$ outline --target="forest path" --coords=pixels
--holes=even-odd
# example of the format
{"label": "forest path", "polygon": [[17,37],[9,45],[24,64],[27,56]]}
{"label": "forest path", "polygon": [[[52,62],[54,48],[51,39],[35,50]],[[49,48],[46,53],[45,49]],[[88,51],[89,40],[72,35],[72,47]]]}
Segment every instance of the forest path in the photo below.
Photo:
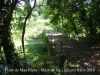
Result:
{"label": "forest path", "polygon": [[[88,73],[84,75],[99,75],[100,75],[100,44],[90,45],[84,44],[80,42],[69,38],[62,35],[62,33],[60,33],[51,28],[46,28],[45,26],[44,30],[48,39],[48,41],[52,44],[52,48],[53,47],[55,51],[57,56],[60,56],[61,54],[63,55],[64,53],[66,60],[67,60],[70,67],[78,67],[84,69],[84,67],[86,71],[85,71],[86,72]],[[78,74],[76,75],[80,75],[80,73],[80,72],[85,72],[82,70],[83,71],[80,71],[79,74],[77,73]],[[83,75],[85,74],[81,74],[82,75]],[[88,69],[89,67],[89,71]]]}

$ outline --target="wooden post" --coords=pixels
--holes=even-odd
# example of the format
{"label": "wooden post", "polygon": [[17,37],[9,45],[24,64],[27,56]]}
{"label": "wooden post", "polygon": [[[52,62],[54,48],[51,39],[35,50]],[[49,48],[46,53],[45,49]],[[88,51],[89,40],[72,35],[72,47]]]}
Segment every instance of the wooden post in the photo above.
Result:
{"label": "wooden post", "polygon": [[62,48],[63,44],[62,46],[62,40],[61,43],[61,51],[62,53]]}

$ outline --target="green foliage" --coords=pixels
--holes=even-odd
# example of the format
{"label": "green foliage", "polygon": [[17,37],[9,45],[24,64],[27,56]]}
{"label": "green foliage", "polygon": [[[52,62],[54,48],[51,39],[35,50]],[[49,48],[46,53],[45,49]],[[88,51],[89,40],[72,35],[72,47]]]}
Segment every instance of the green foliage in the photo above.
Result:
{"label": "green foliage", "polygon": [[36,21],[38,17],[38,15],[39,15],[37,11],[33,11],[35,12],[32,12],[32,17],[34,17],[34,19],[32,20]]}
{"label": "green foliage", "polygon": [[51,26],[50,22],[45,22],[45,26]]}
{"label": "green foliage", "polygon": [[[45,50],[47,50],[45,48],[45,44],[44,43],[40,44],[39,43],[37,44],[30,44],[25,46],[26,51],[26,55],[27,59],[26,61],[21,59],[23,59],[23,55],[22,57],[20,52],[19,54],[20,60],[20,64],[21,62],[24,66],[26,62],[27,63],[28,61],[29,64],[25,66],[28,68],[33,68],[41,70],[41,68],[45,68],[46,70],[46,68],[53,69],[51,68],[56,68],[56,67],[55,63],[51,61],[53,57],[54,59],[54,56],[47,56],[47,54]],[[53,74],[56,72],[50,72],[52,73],[47,72],[43,72],[43,75]],[[22,62],[25,61],[25,63]],[[30,72],[29,74],[31,74]],[[38,72],[37,71],[37,73],[38,73]],[[39,73],[39,75],[40,75],[40,74]]]}
{"label": "green foliage", "polygon": [[[100,11],[99,8],[100,8],[99,5],[100,1],[98,0],[94,1],[96,0],[71,0],[64,1],[66,0],[48,0],[47,3],[47,4],[44,11],[45,11],[45,13],[44,18],[48,18],[50,19],[52,24],[56,26],[56,28],[59,27],[60,31],[64,33],[66,35],[70,37],[74,37],[74,40],[77,36],[79,40],[82,41],[84,41],[79,39],[81,38],[91,39],[86,42],[96,42],[100,41],[97,39],[99,38],[98,35],[100,32],[99,33],[100,29],[100,22],[98,20],[100,19],[99,15],[98,17]],[[85,42],[86,40],[84,39],[84,40]]]}

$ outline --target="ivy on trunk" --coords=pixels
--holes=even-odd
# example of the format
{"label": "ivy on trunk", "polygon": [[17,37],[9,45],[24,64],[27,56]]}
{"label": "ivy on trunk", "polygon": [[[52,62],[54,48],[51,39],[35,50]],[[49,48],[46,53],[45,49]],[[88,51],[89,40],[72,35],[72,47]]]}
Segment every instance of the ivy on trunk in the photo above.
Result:
{"label": "ivy on trunk", "polygon": [[10,28],[11,24],[10,25],[12,18],[12,16],[13,12],[17,4],[18,0],[12,0],[14,1],[9,0],[7,1],[3,1],[3,3],[1,2],[0,4],[2,4],[1,10],[3,11],[0,11],[1,14],[0,15],[2,20],[0,20],[0,27],[1,31],[0,32],[1,37],[0,40],[1,38],[0,48],[0,50],[2,45],[5,53],[6,61],[7,64],[13,66],[13,67],[17,67],[18,64],[16,64],[17,62],[16,63],[17,59],[16,61],[17,55],[15,52],[14,44],[13,43],[11,37],[11,32],[10,34],[11,30]]}

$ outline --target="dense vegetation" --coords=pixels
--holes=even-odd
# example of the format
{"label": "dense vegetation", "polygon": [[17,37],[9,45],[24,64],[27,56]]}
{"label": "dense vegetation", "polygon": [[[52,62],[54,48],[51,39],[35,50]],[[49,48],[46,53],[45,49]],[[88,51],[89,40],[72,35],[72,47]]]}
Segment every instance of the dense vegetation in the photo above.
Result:
{"label": "dense vegetation", "polygon": [[[55,63],[51,61],[53,57],[54,56],[48,56],[45,44],[45,36],[43,30],[45,25],[49,23],[38,21],[37,18],[41,19],[43,11],[42,7],[43,5],[39,4],[43,1],[41,0],[36,3],[36,0],[24,0],[26,1],[20,0],[0,0],[0,41],[1,39],[0,46],[0,75],[14,75],[23,74],[34,75],[32,74],[39,75],[48,75],[52,73],[39,72],[35,71],[31,72],[26,71],[28,70],[28,68],[34,69],[38,69],[40,70],[42,68],[50,68],[50,70],[53,66],[55,68],[58,66],[54,64]],[[13,70],[17,69],[17,71],[16,72]],[[54,72],[52,72],[55,74],[58,74]]]}
{"label": "dense vegetation", "polygon": [[66,0],[68,1],[64,0],[48,0],[47,5],[45,9],[45,18],[49,17],[51,20],[51,24],[52,22],[54,26],[55,25],[59,31],[60,31],[64,34],[75,39],[76,37],[76,39],[81,41],[84,42],[91,43],[98,42],[100,37],[100,21],[99,23],[100,17],[97,15],[99,15],[100,9],[99,10],[100,6],[100,0]]}

